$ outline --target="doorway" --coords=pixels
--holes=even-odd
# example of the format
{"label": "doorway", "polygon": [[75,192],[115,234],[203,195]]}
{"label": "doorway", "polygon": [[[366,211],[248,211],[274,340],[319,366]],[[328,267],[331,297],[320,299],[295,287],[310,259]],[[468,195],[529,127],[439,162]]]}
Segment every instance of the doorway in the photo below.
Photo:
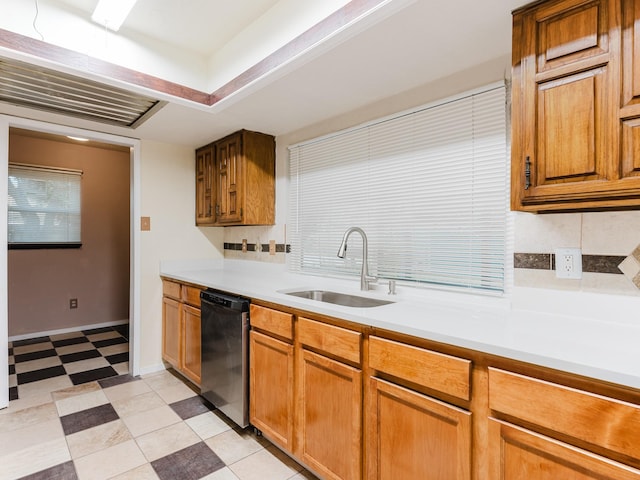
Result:
{"label": "doorway", "polygon": [[[134,226],[134,219],[139,217],[140,149],[138,140],[52,124],[5,116],[0,116],[0,171],[4,172],[1,179],[0,194],[3,198],[7,198],[7,185],[9,129],[14,128],[35,132],[42,136],[50,135],[83,137],[95,142],[111,145],[116,149],[128,151],[129,159],[129,222],[128,229],[129,243],[128,247],[129,263],[128,282],[129,286],[128,309],[129,331],[125,332],[129,340],[129,373],[137,376],[139,369],[139,339],[137,333],[139,329],[139,233]],[[0,304],[4,307],[0,312],[0,345],[7,345],[9,334],[8,307],[8,272],[7,251],[0,261],[0,272],[4,280],[0,286]],[[7,407],[9,400],[8,356],[0,355],[0,379],[0,408]],[[0,214],[0,240],[7,246],[7,209],[6,203]],[[89,334],[105,338],[111,335],[105,332],[93,332]],[[65,336],[65,332],[53,332],[59,335]]]}

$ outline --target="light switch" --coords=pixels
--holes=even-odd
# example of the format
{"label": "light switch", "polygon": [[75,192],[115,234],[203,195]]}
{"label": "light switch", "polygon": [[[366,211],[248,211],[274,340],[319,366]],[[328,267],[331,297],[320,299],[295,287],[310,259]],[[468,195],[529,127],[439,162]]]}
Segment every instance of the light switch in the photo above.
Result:
{"label": "light switch", "polygon": [[141,231],[150,231],[151,227],[150,222],[150,217],[141,217]]}

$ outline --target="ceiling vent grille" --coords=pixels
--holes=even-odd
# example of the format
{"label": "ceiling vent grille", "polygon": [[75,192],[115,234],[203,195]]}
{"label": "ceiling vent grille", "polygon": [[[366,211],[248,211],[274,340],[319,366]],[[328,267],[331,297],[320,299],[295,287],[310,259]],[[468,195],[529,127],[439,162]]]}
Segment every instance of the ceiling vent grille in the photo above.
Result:
{"label": "ceiling vent grille", "polygon": [[135,128],[165,105],[166,103],[150,97],[144,96],[97,82],[19,61],[0,59],[0,101],[20,106],[44,110],[60,114],[69,115],[107,124]]}

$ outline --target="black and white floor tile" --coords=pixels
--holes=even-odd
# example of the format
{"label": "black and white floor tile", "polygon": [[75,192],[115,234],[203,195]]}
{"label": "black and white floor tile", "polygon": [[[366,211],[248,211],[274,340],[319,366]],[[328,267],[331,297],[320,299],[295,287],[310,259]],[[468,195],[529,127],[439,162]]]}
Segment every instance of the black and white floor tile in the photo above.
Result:
{"label": "black and white floor tile", "polygon": [[196,388],[171,371],[163,371],[137,377],[128,375],[128,344],[126,333],[113,329],[100,329],[15,342],[9,347],[10,369],[16,399],[0,412],[0,480],[32,479],[65,480],[147,479],[224,480],[309,480],[317,479],[263,438],[255,436],[251,430],[237,427],[198,394]]}
{"label": "black and white floor tile", "polygon": [[128,372],[128,325],[109,327],[15,341],[9,343],[9,370],[10,400],[20,399],[20,389],[25,385],[60,377],[68,377],[72,384],[76,385],[126,373]]}

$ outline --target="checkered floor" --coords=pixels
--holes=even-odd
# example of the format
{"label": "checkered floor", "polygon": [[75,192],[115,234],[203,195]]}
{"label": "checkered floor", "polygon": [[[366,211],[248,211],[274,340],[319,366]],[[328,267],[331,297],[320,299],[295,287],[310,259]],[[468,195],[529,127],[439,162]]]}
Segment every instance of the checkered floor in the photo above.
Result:
{"label": "checkered floor", "polygon": [[10,401],[21,398],[20,391],[26,385],[35,386],[40,382],[67,375],[73,386],[123,374],[128,372],[128,325],[115,326],[9,342],[9,371]]}
{"label": "checkered floor", "polygon": [[249,429],[239,428],[196,393],[198,389],[170,369],[132,378],[128,373],[118,374],[119,369],[126,371],[127,340],[116,330],[105,329],[43,338],[28,342],[15,342],[11,347],[13,378],[20,398],[9,402],[8,408],[0,410],[0,480],[231,480],[318,480],[314,476],[262,437],[258,437]]}

